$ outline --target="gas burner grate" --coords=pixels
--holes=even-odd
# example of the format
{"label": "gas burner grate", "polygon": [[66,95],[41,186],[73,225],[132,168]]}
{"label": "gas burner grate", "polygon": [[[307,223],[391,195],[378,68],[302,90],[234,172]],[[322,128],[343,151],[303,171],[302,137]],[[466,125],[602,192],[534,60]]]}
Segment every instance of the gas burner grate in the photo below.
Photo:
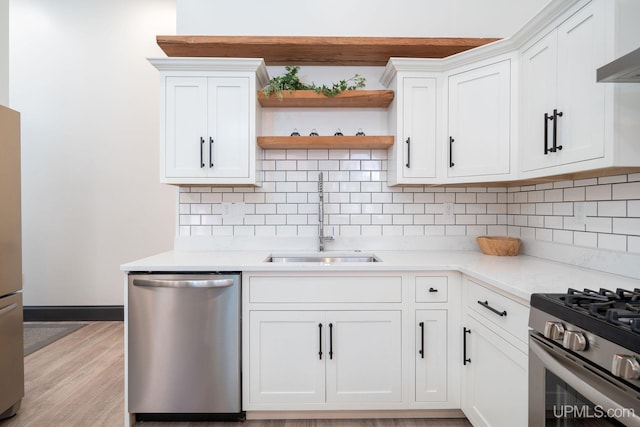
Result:
{"label": "gas burner grate", "polygon": [[636,333],[640,333],[640,289],[637,288],[632,290],[618,288],[614,291],[602,288],[595,290],[586,288],[582,290],[578,290],[570,287],[565,295],[559,296],[565,305],[578,312],[582,312],[588,315],[625,328],[629,328]]}
{"label": "gas burner grate", "polygon": [[622,309],[608,309],[606,312],[606,318],[609,322],[622,325],[630,325],[634,319],[640,319],[640,313],[635,312]]}

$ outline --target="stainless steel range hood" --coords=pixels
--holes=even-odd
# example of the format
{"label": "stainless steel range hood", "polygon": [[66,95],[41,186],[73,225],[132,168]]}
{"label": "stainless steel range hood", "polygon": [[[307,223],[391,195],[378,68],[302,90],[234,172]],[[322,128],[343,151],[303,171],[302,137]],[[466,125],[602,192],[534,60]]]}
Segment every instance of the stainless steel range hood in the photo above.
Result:
{"label": "stainless steel range hood", "polygon": [[597,82],[640,82],[640,48],[639,48],[597,69]]}

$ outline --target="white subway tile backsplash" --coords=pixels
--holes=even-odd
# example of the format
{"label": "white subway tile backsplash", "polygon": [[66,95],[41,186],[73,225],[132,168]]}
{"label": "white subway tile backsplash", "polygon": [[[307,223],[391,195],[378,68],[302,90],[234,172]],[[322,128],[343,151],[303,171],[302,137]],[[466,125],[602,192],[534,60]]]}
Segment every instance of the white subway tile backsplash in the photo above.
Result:
{"label": "white subway tile backsplash", "polygon": [[194,226],[190,227],[190,235],[193,236],[211,236],[212,234],[212,227],[210,226]]}
{"label": "white subway tile backsplash", "polygon": [[544,228],[551,229],[562,229],[563,227],[563,217],[559,216],[545,216],[544,219]]}
{"label": "white subway tile backsplash", "polygon": [[618,234],[622,234],[640,236],[640,218],[613,218],[613,233]]}
{"label": "white subway tile backsplash", "polygon": [[535,228],[535,238],[536,240],[552,242],[553,240],[553,230],[551,230],[540,228]]}
{"label": "white subway tile backsplash", "polygon": [[626,236],[611,234],[598,234],[598,248],[601,249],[617,251],[626,251],[626,244],[627,238]]}
{"label": "white subway tile backsplash", "polygon": [[190,211],[189,213],[193,215],[204,215],[211,214],[212,212],[212,208],[211,204],[191,204],[186,206],[190,206]]}
{"label": "white subway tile backsplash", "polygon": [[201,199],[201,197],[200,193],[180,193],[179,198],[180,203],[200,203]]}
{"label": "white subway tile backsplash", "polygon": [[553,230],[553,234],[552,234],[554,242],[564,244],[573,244],[573,242],[574,232],[563,230]]}
{"label": "white subway tile backsplash", "polygon": [[434,202],[437,203],[454,203],[455,201],[455,194],[451,193],[436,193],[434,196]]}
{"label": "white subway tile backsplash", "polygon": [[560,216],[572,216],[573,214],[573,203],[557,202],[559,203],[553,203],[553,215]]}
{"label": "white subway tile backsplash", "polygon": [[598,183],[600,184],[615,183],[627,182],[627,176],[625,175],[615,175],[613,176],[607,176],[598,178]]}
{"label": "white subway tile backsplash", "polygon": [[566,188],[564,189],[564,193],[563,200],[566,201],[584,201],[585,199],[585,188],[583,187],[576,187],[572,188]]}
{"label": "white subway tile backsplash", "polygon": [[364,204],[371,203],[371,193],[357,192],[354,192],[350,193],[350,202],[353,203]]}
{"label": "white subway tile backsplash", "polygon": [[401,204],[384,204],[383,207],[383,213],[386,214],[402,214],[403,212],[403,205]]}
{"label": "white subway tile backsplash", "polygon": [[573,232],[573,244],[579,246],[593,248],[597,248],[597,233],[581,232]]}
{"label": "white subway tile backsplash", "polygon": [[574,185],[575,187],[579,187],[596,186],[598,183],[597,178],[589,178],[587,179],[576,180],[574,181]]}
{"label": "white subway tile backsplash", "polygon": [[586,200],[611,200],[612,190],[611,191],[611,185],[596,185],[586,188]]}
{"label": "white subway tile backsplash", "polygon": [[573,181],[569,180],[565,180],[567,181],[557,181],[553,183],[553,188],[566,188],[571,187],[574,185]]}
{"label": "white subway tile backsplash", "polygon": [[494,192],[487,192],[489,193],[485,193],[479,194],[477,196],[477,203],[495,204],[499,202],[498,201],[497,198],[498,194]]}
{"label": "white subway tile backsplash", "polygon": [[[261,187],[179,187],[178,232],[181,237],[209,236],[312,237],[318,234],[318,172],[324,172],[325,209],[325,224],[338,236],[388,237],[393,236],[448,236],[507,235],[592,248],[640,253],[640,174],[571,180],[512,187],[433,187],[427,186],[387,187],[386,182],[387,154],[385,150],[265,150],[262,163],[263,183]],[[238,218],[222,218],[222,202],[245,203],[245,216]],[[453,217],[443,217],[443,203],[453,203]],[[583,204],[586,218],[576,218],[574,202]]]}
{"label": "white subway tile backsplash", "polygon": [[371,204],[366,203],[362,204],[362,213],[365,214],[381,214],[382,212],[382,204]]}
{"label": "white subway tile backsplash", "polygon": [[631,199],[640,199],[640,182],[634,182],[630,183],[613,184],[612,189],[612,200]]}
{"label": "white subway tile backsplash", "polygon": [[545,190],[544,192],[545,196],[544,197],[544,201],[549,202],[559,202],[563,201],[563,190],[559,189],[554,189],[552,190]]}
{"label": "white subway tile backsplash", "polygon": [[626,216],[627,212],[627,201],[610,201],[606,202],[597,202],[597,215],[605,217],[622,217]]}

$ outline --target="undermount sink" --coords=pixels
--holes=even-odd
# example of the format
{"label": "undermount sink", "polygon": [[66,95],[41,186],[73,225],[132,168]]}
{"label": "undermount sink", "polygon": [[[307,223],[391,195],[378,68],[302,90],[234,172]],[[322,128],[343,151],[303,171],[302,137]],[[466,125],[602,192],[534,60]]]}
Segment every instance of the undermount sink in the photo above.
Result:
{"label": "undermount sink", "polygon": [[375,255],[367,254],[306,254],[271,254],[264,262],[291,263],[302,263],[306,262],[313,263],[358,263],[381,262]]}

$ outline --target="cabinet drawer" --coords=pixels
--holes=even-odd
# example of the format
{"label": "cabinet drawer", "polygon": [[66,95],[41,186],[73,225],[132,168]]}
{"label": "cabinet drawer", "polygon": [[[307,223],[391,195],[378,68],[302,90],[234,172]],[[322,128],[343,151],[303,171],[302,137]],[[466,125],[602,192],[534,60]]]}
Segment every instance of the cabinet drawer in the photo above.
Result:
{"label": "cabinet drawer", "polygon": [[476,312],[502,328],[522,341],[526,342],[528,334],[528,322],[529,308],[521,304],[476,283],[469,280],[467,282],[467,304],[468,308]]}
{"label": "cabinet drawer", "polygon": [[416,279],[415,301],[420,303],[441,302],[447,302],[448,294],[448,277],[444,276],[417,276]]}
{"label": "cabinet drawer", "polygon": [[297,275],[295,276],[255,276],[249,278],[249,302],[254,303],[341,303],[373,303],[382,302],[397,303],[401,302],[402,277],[398,276],[313,276]]}

